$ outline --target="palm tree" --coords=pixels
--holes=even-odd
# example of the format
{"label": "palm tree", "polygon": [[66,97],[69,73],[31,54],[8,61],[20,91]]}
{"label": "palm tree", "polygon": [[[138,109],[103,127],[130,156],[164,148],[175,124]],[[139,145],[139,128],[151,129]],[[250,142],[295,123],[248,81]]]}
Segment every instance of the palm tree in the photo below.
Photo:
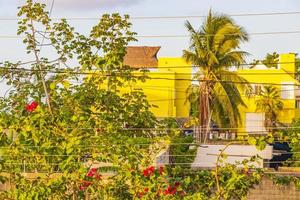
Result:
{"label": "palm tree", "polygon": [[187,88],[186,93],[186,98],[187,96],[185,103],[190,102],[190,116],[194,117],[198,117],[199,115],[199,107],[198,109],[199,103],[198,105],[199,99],[199,93],[200,93],[199,89],[199,85],[195,84],[192,84]]}
{"label": "palm tree", "polygon": [[269,131],[271,131],[273,126],[275,126],[274,124],[276,123],[278,111],[282,110],[283,108],[283,103],[281,100],[279,92],[277,88],[273,86],[263,86],[262,91],[259,95],[257,100],[256,101],[256,111],[261,111],[265,113],[265,127],[269,127]]}
{"label": "palm tree", "polygon": [[215,121],[218,125],[223,127],[228,126],[237,126],[240,116],[238,106],[246,106],[243,101],[239,91],[244,91],[250,87],[247,81],[233,72],[228,71],[229,68],[233,66],[239,66],[239,64],[243,63],[246,55],[248,55],[246,52],[239,50],[241,43],[248,40],[248,36],[246,32],[242,27],[237,25],[230,17],[223,15],[215,14],[210,11],[204,23],[199,30],[195,30],[188,20],[185,25],[190,34],[190,44],[189,49],[183,51],[183,57],[186,61],[191,63],[199,69],[199,73],[193,77],[199,81],[199,93],[198,98],[199,102],[199,117],[200,132],[195,136],[199,139],[204,134],[206,139],[209,130],[211,120]]}

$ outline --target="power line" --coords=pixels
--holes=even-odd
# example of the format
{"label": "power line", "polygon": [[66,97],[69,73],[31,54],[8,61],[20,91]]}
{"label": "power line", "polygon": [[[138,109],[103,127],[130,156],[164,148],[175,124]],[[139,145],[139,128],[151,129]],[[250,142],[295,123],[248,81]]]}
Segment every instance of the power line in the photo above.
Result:
{"label": "power line", "polygon": [[[204,18],[208,16],[206,15],[174,15],[172,16],[133,16],[129,18],[132,20],[147,20],[154,19],[152,20],[165,19],[183,19],[200,18]],[[272,12],[266,13],[268,12],[260,13],[238,13],[228,14],[228,16],[235,17],[246,17],[265,16],[274,16],[279,15],[277,16],[284,15],[296,15],[300,14],[300,11],[294,11],[290,12]],[[98,20],[101,18],[99,17],[53,17],[52,20],[59,20],[64,19],[69,20],[80,21],[84,20],[85,21],[94,20]],[[13,21],[20,20],[23,18],[0,18],[0,21]]]}
{"label": "power line", "polygon": [[[81,157],[85,155],[83,154],[41,154],[33,155],[25,154],[19,155],[21,154],[18,154],[14,155],[1,155],[1,157],[14,157],[14,158],[18,156],[19,157],[53,157]],[[192,154],[170,154],[166,155],[161,155],[158,157],[196,157],[196,155]],[[279,153],[271,153],[274,155],[282,154],[282,155],[299,154],[300,152],[281,152]],[[94,155],[102,155],[101,153],[97,153]],[[230,156],[232,155],[227,155]],[[251,157],[250,155],[249,157]]]}
{"label": "power line", "polygon": [[[163,66],[148,68],[141,67],[140,69],[150,70],[153,69],[163,69],[182,68],[194,68],[199,67],[199,66],[191,64],[189,65],[178,65]],[[290,74],[294,75],[295,74],[299,74],[296,72],[270,72],[248,72],[246,73],[240,72],[238,73],[245,74],[256,74],[254,75],[261,74],[272,74],[274,75],[279,74]],[[300,64],[300,61],[288,61],[284,62],[270,62],[265,64],[276,64],[280,65],[285,64]],[[237,64],[237,66],[228,66],[231,67],[250,66],[255,66],[255,64],[253,63],[239,63],[241,64]],[[30,69],[22,68],[12,68],[10,69],[16,70],[20,69],[21,70],[27,70],[31,71]],[[34,61],[28,61],[30,62],[25,62],[20,64],[20,65],[25,64],[30,64],[36,62]],[[251,68],[247,68],[245,69],[240,69],[243,70],[256,70]],[[232,72],[237,72],[235,71],[228,71],[228,73],[224,73],[228,75]],[[10,68],[0,67],[0,71],[2,69],[8,69]],[[266,70],[280,70],[278,69],[274,69],[270,68]],[[94,69],[94,71],[99,71],[101,70]],[[181,74],[186,74],[184,73],[180,73],[176,72],[176,73]],[[152,71],[155,73],[158,73],[154,71]],[[0,64],[4,64],[2,63],[0,63]],[[136,68],[131,68],[134,69]],[[191,73],[192,75],[192,72]]]}
{"label": "power line", "polygon": [[[191,130],[191,128],[153,128],[143,127],[140,127],[136,128],[120,128],[117,130],[132,131],[163,131],[180,130],[184,131],[187,130]],[[224,130],[235,130],[244,128],[246,127],[215,127],[217,128],[210,127],[211,131]],[[290,126],[284,127],[286,126],[283,126],[279,127],[263,127],[267,129],[269,128],[283,130],[289,129],[291,130],[296,129],[300,129],[300,125],[299,127],[294,126]],[[101,129],[101,127],[82,128],[74,127],[65,127],[65,129],[70,130],[76,129],[79,130],[92,130]],[[265,131],[261,130],[262,131],[247,131],[247,133],[258,133],[267,132],[269,131]],[[15,130],[15,128],[2,128],[5,130]],[[259,126],[247,126],[250,127],[261,127]],[[254,121],[263,121],[261,120],[251,120]],[[208,126],[200,126],[204,128]],[[244,132],[236,132],[239,133],[246,133]],[[244,136],[249,136],[247,135],[241,135]]]}
{"label": "power line", "polygon": [[[50,163],[52,162],[44,163],[32,163],[27,162],[21,163],[14,163],[6,162],[2,164],[5,165],[35,165],[39,166],[46,165],[59,165],[63,163],[64,162],[58,163]],[[192,165],[190,164],[198,165],[202,165],[206,163],[209,164],[216,164],[215,161],[210,162],[206,161],[208,162],[200,162],[196,163],[192,162],[180,163],[176,162],[172,163],[158,163],[161,165]],[[262,163],[269,164],[274,164],[279,163],[277,164],[284,163],[300,163],[300,160],[295,160],[297,161],[265,161]],[[81,164],[79,163],[84,164],[84,162],[67,162],[70,164],[74,164],[76,163]],[[233,164],[235,163],[230,163],[230,161],[225,161],[227,160],[223,161],[223,165],[225,163],[229,164]],[[254,162],[249,162],[252,163],[256,163],[256,161],[252,161]]]}
{"label": "power line", "polygon": [[[44,41],[46,39],[45,35],[47,31],[45,27],[44,33],[42,37],[42,40],[40,44],[40,48],[38,52],[38,56],[39,56],[43,47]],[[49,18],[50,18],[52,13],[55,1],[56,0],[52,0],[51,6],[49,12]]]}
{"label": "power line", "polygon": [[[76,72],[72,71],[56,70],[43,70],[20,68],[10,68],[0,67],[0,69],[4,70],[19,71],[39,72],[42,71],[56,74],[68,74],[87,75],[95,75],[105,77],[128,77],[137,78],[141,78],[144,76],[125,75],[117,74],[113,75],[109,74],[100,74],[96,72]],[[300,84],[294,83],[275,83],[259,82],[239,81],[234,81],[214,80],[201,80],[197,79],[177,78],[157,77],[147,77],[147,79],[152,80],[150,79],[159,80],[176,80],[189,81],[208,82],[213,82],[211,83],[218,82],[228,83],[239,84],[252,84],[269,85],[288,86],[300,86]]]}
{"label": "power line", "polygon": [[[300,31],[296,30],[298,31],[287,31],[269,32],[258,32],[248,33],[248,35],[256,36],[265,35],[276,35],[293,34],[299,34],[300,32]],[[186,38],[191,36],[189,35],[141,35],[137,35],[136,38]],[[219,35],[217,34],[203,34],[203,36],[214,36]],[[221,35],[226,35],[233,36],[238,34],[219,34]]]}
{"label": "power line", "polygon": [[[258,36],[263,35],[277,35],[294,34],[300,34],[300,30],[295,30],[297,31],[286,31],[268,32],[258,32],[248,33],[248,35]],[[139,38],[186,38],[191,36],[186,34],[185,34],[183,35],[137,35],[134,37]],[[18,38],[22,39],[26,38],[25,36],[11,35],[0,35],[0,39],[18,39]],[[218,34],[203,34],[203,36],[213,36],[218,35]],[[219,34],[221,35],[226,35],[233,36],[237,34]],[[37,39],[41,39],[44,37],[40,36],[42,37],[34,37]]]}

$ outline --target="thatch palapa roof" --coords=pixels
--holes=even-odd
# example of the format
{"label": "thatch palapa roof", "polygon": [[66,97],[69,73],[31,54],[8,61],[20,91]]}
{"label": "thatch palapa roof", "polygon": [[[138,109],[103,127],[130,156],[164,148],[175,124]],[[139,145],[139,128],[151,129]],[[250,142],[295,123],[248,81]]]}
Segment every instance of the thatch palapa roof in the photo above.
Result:
{"label": "thatch palapa roof", "polygon": [[124,64],[129,66],[133,68],[156,68],[158,65],[157,53],[161,47],[157,46],[153,47],[147,46],[130,46],[126,48],[127,52],[124,58]]}

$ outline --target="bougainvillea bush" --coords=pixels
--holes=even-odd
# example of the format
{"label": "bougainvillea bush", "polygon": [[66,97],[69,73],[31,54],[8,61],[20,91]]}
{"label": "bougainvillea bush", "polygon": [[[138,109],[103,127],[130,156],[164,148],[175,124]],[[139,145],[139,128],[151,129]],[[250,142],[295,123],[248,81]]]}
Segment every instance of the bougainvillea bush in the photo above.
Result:
{"label": "bougainvillea bush", "polygon": [[[18,11],[19,21],[18,35],[23,38],[29,60],[15,62],[5,61],[0,71],[1,78],[10,88],[0,100],[0,157],[0,181],[6,184],[6,189],[0,192],[1,199],[164,199],[215,199],[245,196],[248,188],[257,182],[260,176],[256,173],[246,173],[232,165],[221,167],[217,173],[210,171],[198,171],[188,172],[177,167],[160,166],[156,167],[152,166],[157,154],[166,148],[168,141],[167,136],[161,137],[157,131],[148,131],[158,127],[164,127],[149,110],[151,106],[142,91],[128,89],[131,84],[137,81],[144,81],[147,77],[143,75],[133,75],[131,69],[123,64],[127,44],[135,41],[135,33],[130,30],[131,24],[127,15],[122,18],[119,14],[103,15],[88,35],[80,34],[64,20],[52,21],[46,11],[45,5],[28,0]],[[217,188],[216,176],[219,184]]]}
{"label": "bougainvillea bush", "polygon": [[[116,172],[124,170],[129,163],[133,169],[139,169],[144,165],[152,164],[155,156],[165,145],[164,138],[160,138],[148,131],[143,130],[156,127],[159,123],[149,110],[151,106],[147,101],[142,91],[132,90],[125,92],[118,92],[133,82],[146,78],[142,76],[137,77],[132,75],[132,69],[122,64],[128,43],[135,41],[134,37],[135,33],[130,31],[129,17],[116,14],[110,15],[103,15],[100,20],[91,30],[89,35],[84,35],[77,32],[63,19],[59,21],[51,21],[44,5],[28,0],[26,4],[20,8],[18,15],[20,17],[18,33],[23,39],[29,59],[29,61],[10,62],[6,61],[1,69],[1,77],[10,88],[0,100],[1,163],[2,180],[9,184],[10,189],[2,193],[3,198],[20,199],[53,199],[84,198],[87,194],[95,198],[103,198],[108,199],[118,193],[117,185],[110,183],[123,173]],[[101,163],[113,165],[115,174],[104,179],[101,174]],[[148,138],[147,142],[140,143],[140,138]],[[42,55],[57,55],[50,58]],[[122,185],[127,188],[124,179]]]}

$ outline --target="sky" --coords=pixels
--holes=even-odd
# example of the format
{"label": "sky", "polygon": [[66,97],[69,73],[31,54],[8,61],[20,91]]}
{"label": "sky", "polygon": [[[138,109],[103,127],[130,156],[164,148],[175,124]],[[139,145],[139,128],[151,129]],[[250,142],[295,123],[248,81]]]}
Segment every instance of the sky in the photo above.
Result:
{"label": "sky", "polygon": [[[300,0],[187,0],[55,0],[52,13],[52,17],[99,17],[103,14],[108,13],[115,13],[128,14],[132,17],[153,16],[177,16],[206,15],[211,8],[214,12],[227,14],[260,13],[293,12],[300,11]],[[262,59],[266,54],[275,51],[279,53],[300,52],[300,34],[280,34],[276,35],[250,35],[250,41],[242,45],[241,49],[251,53],[247,60],[258,59]],[[249,33],[262,32],[300,31],[300,25],[299,14],[292,15],[233,17],[235,21],[246,29]],[[189,19],[132,19],[133,26],[132,29],[140,35],[187,35],[184,25],[185,20],[190,20],[196,29],[200,27],[204,18],[191,18]],[[139,38],[137,43],[131,45],[147,46],[162,46],[158,56],[165,57],[174,57],[181,56],[182,50],[187,48],[189,43],[189,39],[184,37],[176,38],[154,38]],[[0,38],[0,62],[4,60],[22,60],[29,58],[24,52],[24,47],[21,43],[21,39]],[[0,18],[12,18],[16,17],[17,7],[23,5],[26,0],[0,0]],[[0,20],[1,27],[0,31],[0,35],[9,36],[16,35],[17,26],[17,22],[13,20]],[[75,27],[78,32],[88,33],[92,26],[96,24],[96,20],[81,21],[71,20],[70,23]],[[47,4],[49,10],[52,0],[38,0]]]}

